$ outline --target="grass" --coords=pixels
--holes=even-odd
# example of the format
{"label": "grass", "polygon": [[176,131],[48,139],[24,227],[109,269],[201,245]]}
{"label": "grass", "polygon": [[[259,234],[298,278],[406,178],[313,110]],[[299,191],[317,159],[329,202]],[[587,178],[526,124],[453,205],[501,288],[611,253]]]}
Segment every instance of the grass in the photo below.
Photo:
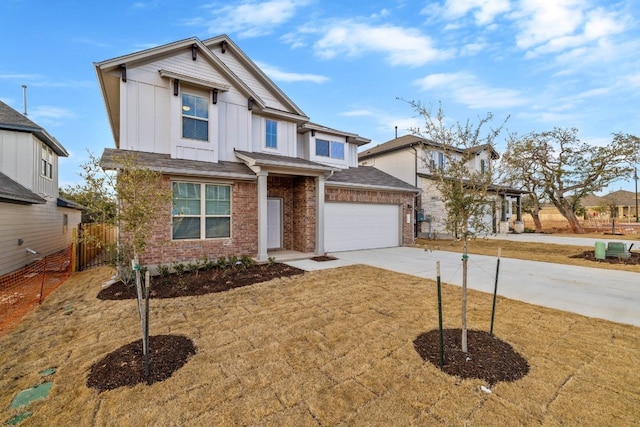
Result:
{"label": "grass", "polygon": [[[632,426],[640,419],[640,379],[636,374],[640,351],[640,328],[629,326],[499,298],[494,332],[500,339],[509,342],[531,365],[530,373],[519,381],[494,385],[491,395],[481,391],[480,380],[461,380],[445,374],[419,357],[411,344],[418,334],[437,327],[436,287],[433,281],[365,266],[352,266],[313,272],[216,294],[151,301],[151,334],[182,334],[194,340],[198,353],[168,380],[150,386],[142,385],[100,393],[85,386],[90,366],[109,352],[140,338],[135,301],[100,301],[96,297],[101,285],[112,273],[107,267],[75,274],[12,331],[0,339],[0,424],[23,411],[8,407],[16,393],[46,380],[54,381],[49,397],[32,403],[25,409],[34,413],[24,426],[65,425],[101,426],[110,425],[246,425],[271,426],[382,425],[601,425]],[[468,312],[469,328],[488,330],[492,296],[469,290]],[[461,288],[443,285],[444,327],[459,327]],[[37,373],[54,366],[58,372],[44,379]]]}
{"label": "grass", "polygon": [[[497,256],[500,247],[502,257],[580,266],[585,267],[593,267],[635,272],[640,272],[640,265],[611,264],[604,262],[597,262],[576,258],[571,258],[572,255],[577,255],[589,250],[594,251],[594,246],[575,246],[545,243],[521,242],[508,240],[486,239],[478,238],[470,241],[468,245],[468,252],[473,254]],[[463,251],[463,241],[416,239],[416,246],[423,247],[427,249],[461,252]],[[599,235],[572,235],[572,237],[595,237],[602,239],[606,237],[615,238],[616,236]],[[640,250],[640,242],[634,246],[633,251]]]}

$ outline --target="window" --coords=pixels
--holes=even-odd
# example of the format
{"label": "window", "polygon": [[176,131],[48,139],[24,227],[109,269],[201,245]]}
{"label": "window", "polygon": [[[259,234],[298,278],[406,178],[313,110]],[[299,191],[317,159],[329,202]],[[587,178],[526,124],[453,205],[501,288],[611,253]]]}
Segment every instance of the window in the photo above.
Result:
{"label": "window", "polygon": [[481,170],[481,174],[486,174],[488,172],[487,169],[486,160],[482,159],[481,158],[480,164]]}
{"label": "window", "polygon": [[336,159],[344,159],[344,143],[340,142],[331,141],[316,139],[316,155],[319,156],[328,157]]}
{"label": "window", "polygon": [[68,231],[68,214],[63,214],[63,234],[66,234]]}
{"label": "window", "polygon": [[194,139],[204,141],[208,141],[208,99],[203,97],[182,93],[182,136],[185,138]]}
{"label": "window", "polygon": [[51,179],[53,178],[53,153],[51,149],[44,144],[42,144],[42,148],[41,171],[41,176]]}
{"label": "window", "polygon": [[177,182],[173,184],[173,240],[194,239],[229,238],[231,233],[231,187],[227,185],[219,185]]}
{"label": "window", "polygon": [[266,119],[266,147],[271,148],[277,148],[277,122],[272,120]]}
{"label": "window", "polygon": [[430,151],[430,160],[429,162],[430,168],[435,168],[435,153],[434,151]]}
{"label": "window", "polygon": [[443,168],[444,166],[444,154],[442,153],[438,153],[438,166],[439,168]]}

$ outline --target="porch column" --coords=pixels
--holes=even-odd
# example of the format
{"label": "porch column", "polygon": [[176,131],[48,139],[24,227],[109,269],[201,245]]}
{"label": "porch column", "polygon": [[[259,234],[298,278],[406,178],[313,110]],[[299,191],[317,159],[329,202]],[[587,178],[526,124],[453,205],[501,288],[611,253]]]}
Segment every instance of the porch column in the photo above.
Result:
{"label": "porch column", "polygon": [[316,178],[316,244],[315,255],[323,255],[325,251],[324,243],[324,219],[325,197],[325,176],[320,176]]}
{"label": "porch column", "polygon": [[261,172],[263,171],[257,173],[258,205],[258,245],[257,262],[263,262],[268,260],[267,245],[267,238],[268,234],[267,227],[267,180],[268,172]]}
{"label": "porch column", "polygon": [[517,221],[522,221],[522,195],[518,195],[517,198]]}

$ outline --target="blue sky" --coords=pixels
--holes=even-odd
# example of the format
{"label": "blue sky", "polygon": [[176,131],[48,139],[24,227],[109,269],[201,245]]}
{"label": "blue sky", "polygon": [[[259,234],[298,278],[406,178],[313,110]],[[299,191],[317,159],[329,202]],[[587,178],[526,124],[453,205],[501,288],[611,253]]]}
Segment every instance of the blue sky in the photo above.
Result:
{"label": "blue sky", "polygon": [[[227,33],[314,122],[358,134],[373,141],[366,149],[393,138],[395,125],[400,136],[422,124],[409,105],[398,98],[436,105],[441,101],[446,114],[452,121],[474,120],[492,111],[497,126],[508,115],[507,130],[520,133],[549,130],[555,127],[577,127],[581,140],[597,146],[609,142],[613,132],[640,134],[640,0],[552,0],[327,1],[313,0],[229,1],[168,0],[128,1],[0,0],[0,99],[22,113],[23,107],[22,84],[27,85],[27,115],[53,135],[70,151],[70,157],[61,160],[60,186],[79,182],[80,165],[87,160],[87,149],[99,156],[104,148],[114,145],[92,63],[194,36],[203,39]],[[606,190],[635,190],[631,179],[617,183]],[[498,139],[497,151],[504,150],[503,138]]]}

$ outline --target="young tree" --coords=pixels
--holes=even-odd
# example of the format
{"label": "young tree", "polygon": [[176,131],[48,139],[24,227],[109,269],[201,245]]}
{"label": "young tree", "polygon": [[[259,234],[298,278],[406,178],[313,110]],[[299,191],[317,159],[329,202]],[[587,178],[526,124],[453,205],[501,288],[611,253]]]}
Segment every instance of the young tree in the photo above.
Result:
{"label": "young tree", "polygon": [[[171,187],[164,181],[161,172],[139,166],[134,155],[122,154],[116,160],[115,170],[104,171],[96,157],[89,153],[89,160],[82,167],[84,172],[80,174],[84,181],[73,190],[78,193],[88,195],[85,205],[89,214],[103,219],[108,223],[118,227],[117,255],[114,262],[119,277],[125,284],[135,279],[145,358],[145,372],[148,373],[148,312],[149,282],[141,280],[140,274],[143,269],[138,262],[139,256],[144,250],[153,226],[166,211],[172,197]],[[114,214],[111,208],[114,202],[117,208]]]}
{"label": "young tree", "polygon": [[428,168],[435,187],[439,193],[446,211],[446,229],[464,242],[463,256],[462,307],[462,351],[467,353],[467,318],[466,314],[467,298],[467,279],[468,245],[469,239],[489,230],[491,226],[484,219],[491,212],[492,200],[489,191],[493,183],[493,169],[479,170],[471,165],[471,160],[475,158],[479,148],[484,148],[492,152],[495,139],[499,136],[506,120],[497,129],[485,129],[494,117],[489,113],[475,124],[468,120],[463,124],[457,122],[452,125],[447,125],[441,104],[434,115],[431,108],[415,101],[408,102],[425,121],[425,129],[409,129],[412,133],[432,142],[436,150],[444,155],[444,161],[442,165],[436,162]]}
{"label": "young tree", "polygon": [[[640,148],[639,139],[633,135],[617,133],[613,135],[612,142],[605,146],[591,146],[580,141],[577,135],[578,130],[574,128],[567,129],[555,128],[551,131],[538,133],[532,132],[522,137],[512,136],[503,159],[511,160],[515,174],[514,180],[521,180],[528,185],[534,185],[544,190],[544,194],[549,200],[567,220],[574,233],[585,233],[577,218],[576,213],[584,196],[600,191],[609,184],[626,176],[633,170],[631,164]],[[526,172],[519,165],[536,165]]]}

